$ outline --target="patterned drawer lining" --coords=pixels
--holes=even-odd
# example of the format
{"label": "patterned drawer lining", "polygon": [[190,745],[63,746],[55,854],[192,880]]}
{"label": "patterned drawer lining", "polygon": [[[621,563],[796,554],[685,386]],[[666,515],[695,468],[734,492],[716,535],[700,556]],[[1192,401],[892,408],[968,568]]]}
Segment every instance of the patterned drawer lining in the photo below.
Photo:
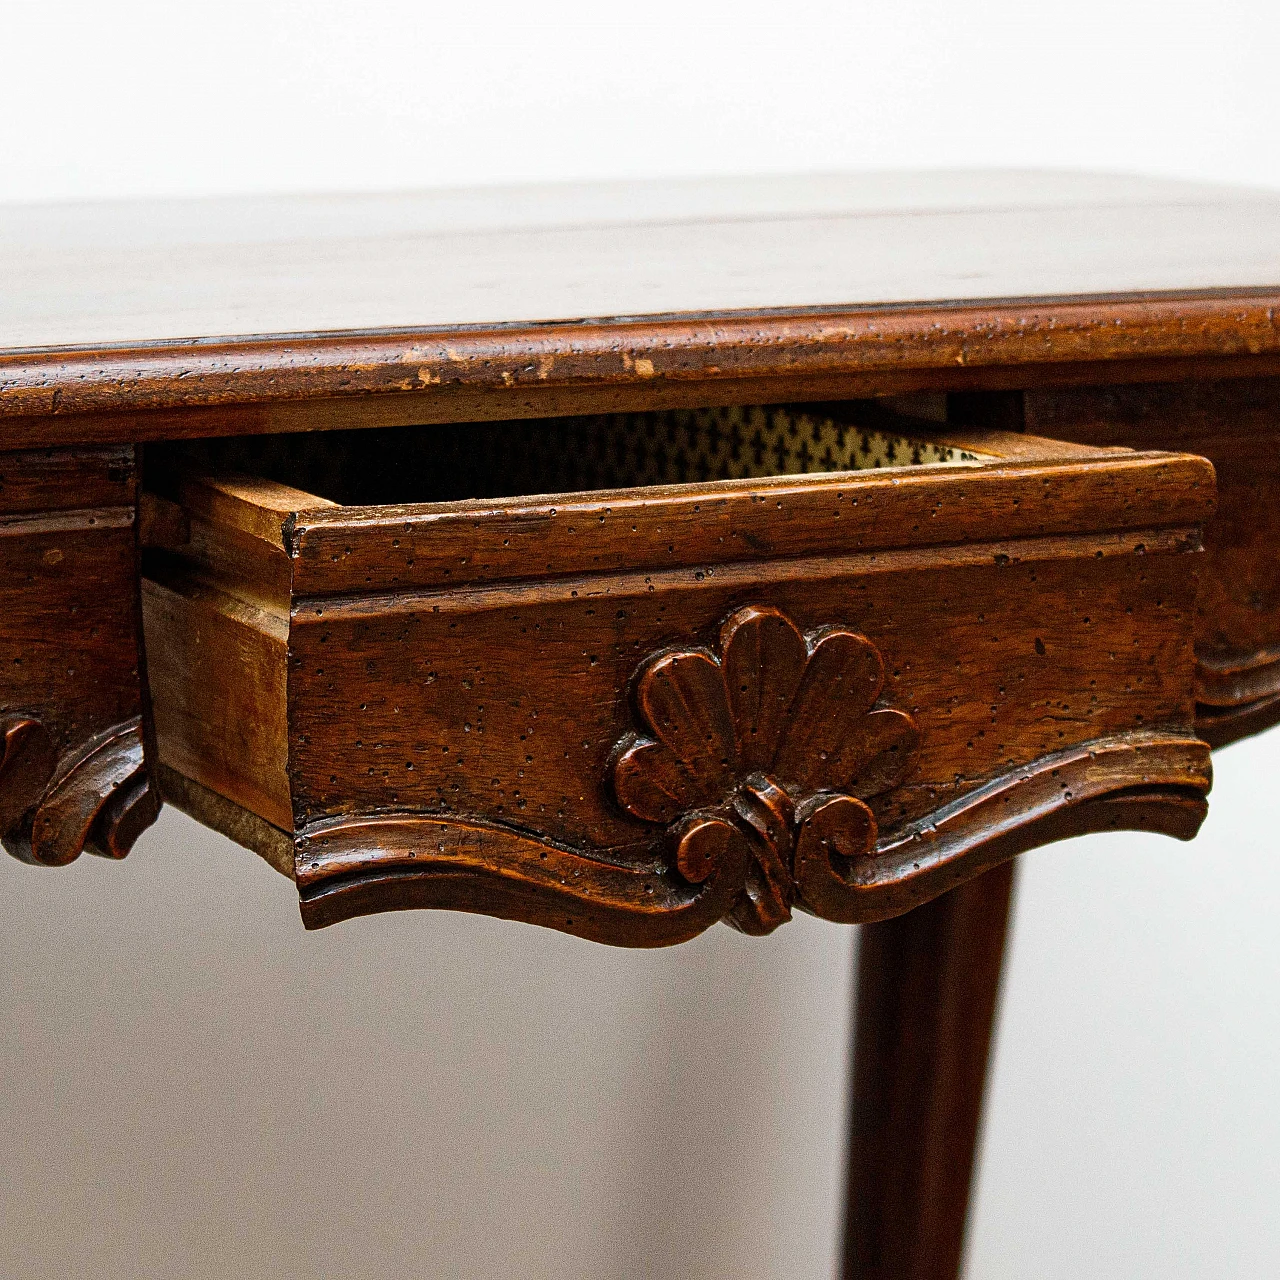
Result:
{"label": "patterned drawer lining", "polygon": [[209,466],[257,473],[348,505],[435,501],[573,492],[718,480],[895,467],[971,465],[986,460],[980,455],[931,441],[924,430],[914,438],[886,431],[883,413],[829,412],[782,407],[736,406],[732,407],[465,424],[460,426],[323,433],[208,442],[187,450]]}

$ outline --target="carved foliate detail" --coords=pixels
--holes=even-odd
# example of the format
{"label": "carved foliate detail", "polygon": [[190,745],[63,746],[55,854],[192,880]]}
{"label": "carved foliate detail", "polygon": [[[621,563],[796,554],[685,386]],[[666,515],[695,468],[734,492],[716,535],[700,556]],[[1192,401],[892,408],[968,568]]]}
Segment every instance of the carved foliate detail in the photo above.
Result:
{"label": "carved foliate detail", "polygon": [[894,788],[908,773],[918,753],[919,732],[913,717],[897,709],[875,709],[885,681],[879,650],[864,636],[833,626],[805,636],[785,614],[768,606],[749,606],[736,611],[722,626],[715,652],[700,648],[661,651],[642,663],[634,683],[638,730],[619,743],[611,765],[613,792],[623,809],[642,821],[669,827],[674,866],[687,880],[698,884],[731,848],[749,853],[744,887],[728,912],[727,920],[745,933],[766,934],[791,917],[791,907],[803,898],[804,866],[818,852],[856,858],[873,854],[878,836],[876,820],[866,800]]}
{"label": "carved foliate detail", "polygon": [[752,927],[769,892],[785,895],[789,874],[797,906],[833,922],[864,923],[900,914],[1027,849],[1094,830],[1146,830],[1190,840],[1204,817],[1210,779],[1209,748],[1186,734],[1142,733],[1091,740],[1010,770],[877,842],[860,797],[826,791],[807,797],[793,808],[790,837],[794,847],[790,865],[773,855],[789,839],[785,828],[763,840],[758,827],[771,821],[752,805],[787,815],[789,798],[760,786],[745,802],[748,818],[734,806],[692,811],[671,825],[668,842],[657,836],[654,860],[626,865],[591,848],[572,849],[534,833],[478,819],[413,812],[354,814],[313,823],[295,835],[295,873],[305,924],[313,929],[372,912],[413,907],[458,909],[534,922],[600,942],[636,946],[661,946],[686,941],[722,919]]}
{"label": "carved foliate detail", "polygon": [[33,716],[12,713],[0,718],[0,836],[7,851],[24,862],[60,867],[76,859],[83,850],[114,859],[125,857],[135,840],[158,816],[159,800],[144,766],[144,745],[140,717],[109,728],[58,760],[50,733],[43,723]]}

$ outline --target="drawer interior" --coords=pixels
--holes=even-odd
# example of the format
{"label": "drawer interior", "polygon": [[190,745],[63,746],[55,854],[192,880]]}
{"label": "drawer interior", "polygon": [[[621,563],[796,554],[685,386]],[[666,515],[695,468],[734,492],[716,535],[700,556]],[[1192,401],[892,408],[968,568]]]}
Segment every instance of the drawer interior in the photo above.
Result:
{"label": "drawer interior", "polygon": [[972,466],[994,458],[943,442],[932,434],[938,424],[912,419],[909,426],[874,405],[740,406],[402,428],[296,434],[207,441],[151,451],[150,482],[161,488],[175,469],[197,465],[211,472],[239,472],[269,479],[344,506],[426,503],[587,492],[732,480],[912,467]]}

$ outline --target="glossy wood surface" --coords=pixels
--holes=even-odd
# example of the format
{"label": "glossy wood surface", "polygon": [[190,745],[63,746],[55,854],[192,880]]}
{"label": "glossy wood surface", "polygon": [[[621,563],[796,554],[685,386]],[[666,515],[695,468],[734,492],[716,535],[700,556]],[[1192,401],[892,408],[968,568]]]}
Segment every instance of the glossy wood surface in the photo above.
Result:
{"label": "glossy wood surface", "polygon": [[302,199],[255,199],[0,209],[0,271],[10,283],[0,307],[0,349],[152,342],[215,336],[516,324],[630,316],[1003,298],[1279,286],[1280,197],[1261,192],[1097,175],[997,172],[558,187]]}
{"label": "glossy wood surface", "polygon": [[0,838],[11,855],[46,867],[66,865],[86,850],[114,858],[123,857],[160,809],[145,757],[151,754],[141,644],[136,523],[138,483],[133,447],[0,454],[0,668],[5,678],[0,690]]}
{"label": "glossy wood surface", "polygon": [[1198,720],[1203,737],[1219,746],[1280,720],[1280,558],[1275,554],[1280,528],[1274,500],[1280,480],[1280,378],[1028,391],[1021,400],[1026,428],[1089,443],[1143,447],[1155,440],[1205,456],[1214,464],[1219,489],[1219,509],[1205,530],[1208,567],[1199,592],[1196,629]]}
{"label": "glossy wood surface", "polygon": [[[1280,720],[1279,530],[1270,516],[1280,401],[1280,195],[1102,175],[909,174],[0,210],[0,527],[6,618],[0,649],[0,827],[10,853],[57,866],[86,849],[119,858],[165,798],[259,852],[296,884],[309,928],[380,910],[439,906],[519,919],[626,946],[674,944],[721,920],[759,935],[801,910],[868,926],[861,954],[846,1249],[847,1275],[945,1278],[957,1273],[1015,855],[1089,830],[1140,829],[1191,839],[1206,811],[1209,748]],[[359,496],[309,484],[308,475],[383,469],[459,478],[490,422],[919,394],[937,400],[921,428],[991,455],[961,470],[666,480]],[[302,469],[231,465],[251,445]],[[153,484],[139,496],[135,462],[145,441]],[[295,442],[213,440],[274,432]]]}
{"label": "glossy wood surface", "polygon": [[858,951],[843,1262],[843,1280],[945,1280],[960,1273],[970,1190],[1004,951],[1014,869],[1011,861],[899,918],[866,926],[861,932]]}
{"label": "glossy wood surface", "polygon": [[0,445],[154,439],[186,435],[469,420],[653,407],[877,394],[935,386],[992,385],[1018,366],[1097,381],[1101,364],[1146,377],[1136,363],[1280,358],[1279,197],[1264,193],[1092,175],[979,173],[449,193],[429,195],[0,209],[0,271],[11,285],[0,302]]}
{"label": "glossy wood surface", "polygon": [[[941,464],[774,476],[761,439],[762,475],[559,495],[343,506],[269,480],[204,470],[212,461],[256,456],[249,444],[173,454],[156,481],[186,515],[189,537],[149,561],[144,595],[160,758],[169,770],[292,836],[304,919],[314,927],[372,911],[439,905],[515,917],[620,945],[667,945],[725,918],[750,933],[769,932],[798,908],[849,923],[899,914],[1011,855],[1015,830],[1023,848],[1058,836],[1059,810],[1080,809],[1084,829],[1167,806],[1178,818],[1153,827],[1189,837],[1208,785],[1207,750],[1194,737],[1191,635],[1200,524],[1213,513],[1212,470],[1192,456],[1095,449],[988,431],[952,436],[916,421]],[[475,433],[468,452],[500,470],[515,446],[533,451],[510,478],[536,484],[535,466],[595,441],[602,478],[617,480],[618,457],[651,459],[668,445],[645,432],[692,429],[647,417],[633,424],[557,422],[527,433],[515,423]],[[362,436],[387,451],[366,478],[343,454],[265,440],[255,454],[277,474],[385,496],[448,482],[418,435]],[[798,459],[814,431],[869,441],[892,415],[831,405],[818,413],[738,414]],[[698,448],[733,449],[714,415]],[[1094,804],[1121,792],[1145,803],[1117,810]],[[472,484],[504,487],[481,467]]]}

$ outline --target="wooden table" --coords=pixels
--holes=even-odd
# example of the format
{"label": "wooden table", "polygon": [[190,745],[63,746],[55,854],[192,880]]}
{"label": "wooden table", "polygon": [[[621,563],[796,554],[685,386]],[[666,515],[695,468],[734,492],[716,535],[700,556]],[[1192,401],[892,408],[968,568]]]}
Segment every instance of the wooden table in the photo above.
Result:
{"label": "wooden table", "polygon": [[448,907],[532,922],[620,946],[676,944],[719,922],[766,934],[799,911],[861,924],[845,1252],[849,1276],[938,1277],[957,1273],[1016,853],[1073,834],[1122,827],[1192,838],[1206,810],[1210,749],[1280,720],[1280,525],[1268,500],[1280,461],[1280,197],[1102,175],[1003,173],[732,181],[134,205],[13,207],[0,211],[0,553],[2,560],[0,827],[12,855],[56,867],[87,851],[120,859],[168,800],[259,853],[295,882],[307,928],[393,908]]}

